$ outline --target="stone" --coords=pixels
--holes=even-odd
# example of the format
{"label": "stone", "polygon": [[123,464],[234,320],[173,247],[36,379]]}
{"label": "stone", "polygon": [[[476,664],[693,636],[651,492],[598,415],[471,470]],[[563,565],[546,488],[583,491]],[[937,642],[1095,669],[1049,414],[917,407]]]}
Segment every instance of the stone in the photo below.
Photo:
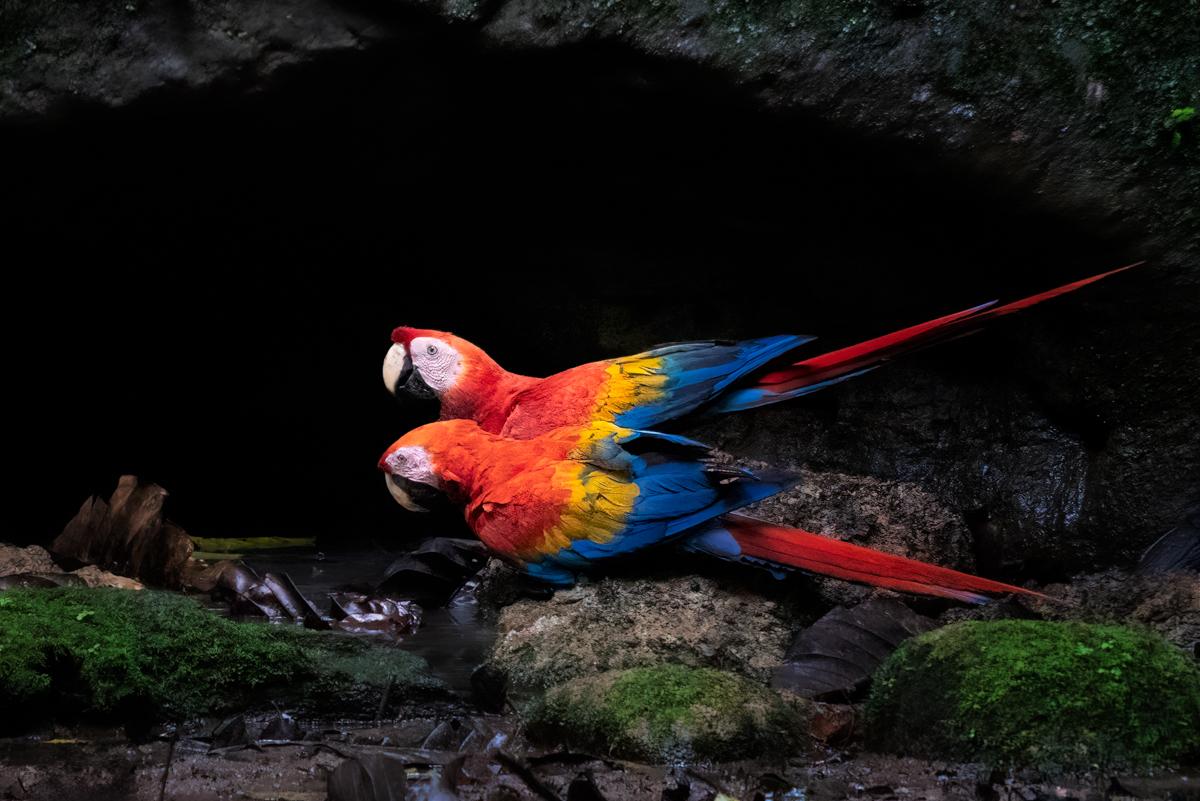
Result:
{"label": "stone", "polygon": [[48,552],[42,547],[35,545],[22,548],[0,542],[0,575],[7,575],[25,573],[54,572],[60,572],[60,568],[56,565]]}
{"label": "stone", "polygon": [[[499,634],[490,661],[509,676],[512,685],[541,688],[612,671],[667,664],[725,669],[766,684],[791,637],[790,624],[779,617],[775,604],[748,590],[723,587],[719,581],[706,576],[679,576],[663,579],[606,578],[556,593],[551,601],[520,601],[502,610],[498,623]],[[774,582],[767,572],[761,573],[764,580]]]}
{"label": "stone", "polygon": [[1200,574],[1194,571],[1178,570],[1152,575],[1133,573],[1116,567],[1103,572],[1076,576],[1069,584],[1054,584],[1046,588],[1047,593],[1061,599],[1061,603],[1040,604],[1038,611],[1048,620],[1112,624],[1125,624],[1150,629],[1184,651],[1193,654],[1200,652]]}
{"label": "stone", "polygon": [[797,746],[806,729],[805,718],[765,688],[741,676],[707,668],[693,669],[675,665],[611,671],[555,686],[526,716],[532,735],[578,749],[593,749],[620,757],[662,763],[684,763],[708,759],[727,761],[750,757],[784,756]]}

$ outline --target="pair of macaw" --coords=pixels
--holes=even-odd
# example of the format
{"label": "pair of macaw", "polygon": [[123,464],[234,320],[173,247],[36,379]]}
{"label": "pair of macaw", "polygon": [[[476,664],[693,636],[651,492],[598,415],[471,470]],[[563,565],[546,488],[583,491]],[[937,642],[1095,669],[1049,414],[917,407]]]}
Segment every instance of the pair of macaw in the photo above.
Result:
{"label": "pair of macaw", "polygon": [[413,430],[389,447],[379,462],[394,498],[407,508],[419,510],[422,493],[442,493],[464,512],[468,525],[492,552],[551,586],[569,586],[578,573],[607,560],[673,542],[726,559],[754,562],[775,569],[799,569],[890,588],[978,602],[988,593],[1035,593],[1016,587],[735,514],[736,509],[790,487],[797,477],[779,470],[751,472],[711,462],[705,445],[663,431],[726,412],[751,408],[803,395],[871,369],[887,358],[976,331],[985,323],[1111,275],[1115,270],[1002,306],[986,304],[816,357],[795,361],[794,351],[812,337],[780,336],[736,342],[709,341],[672,344],[632,356],[585,364],[543,379],[508,373],[474,344],[448,333],[402,327],[395,329],[383,367],[384,382],[392,393],[439,399],[440,421]]}

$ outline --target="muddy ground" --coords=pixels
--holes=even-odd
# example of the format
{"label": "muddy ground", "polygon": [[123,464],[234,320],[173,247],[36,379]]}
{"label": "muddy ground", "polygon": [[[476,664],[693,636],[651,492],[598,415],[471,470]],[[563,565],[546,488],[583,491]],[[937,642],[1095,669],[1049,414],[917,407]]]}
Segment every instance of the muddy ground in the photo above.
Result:
{"label": "muddy ground", "polygon": [[864,801],[966,799],[1009,801],[1164,799],[1175,801],[1200,798],[1200,769],[1118,774],[1101,773],[1053,777],[993,770],[981,764],[955,764],[896,757],[816,744],[806,753],[776,764],[745,762],[715,765],[651,766],[529,746],[521,742],[515,715],[450,715],[446,717],[414,717],[363,728],[329,724],[310,741],[263,741],[217,750],[198,738],[205,728],[180,729],[175,740],[165,730],[148,743],[131,744],[118,729],[46,731],[33,736],[0,740],[0,798],[96,801],[104,799],[207,801],[218,799],[324,801],[329,774],[347,759],[375,751],[405,764],[408,798],[508,801],[543,799],[630,799],[638,801],[710,801],[720,794],[739,799],[854,799]]}

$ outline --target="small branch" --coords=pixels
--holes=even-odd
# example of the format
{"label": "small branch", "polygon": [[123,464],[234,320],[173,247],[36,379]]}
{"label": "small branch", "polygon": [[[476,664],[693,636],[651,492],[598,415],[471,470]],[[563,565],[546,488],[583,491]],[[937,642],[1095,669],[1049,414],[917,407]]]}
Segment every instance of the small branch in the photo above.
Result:
{"label": "small branch", "polygon": [[159,801],[164,801],[169,772],[175,746],[178,739],[178,732],[173,731],[169,739],[168,751],[160,784]]}
{"label": "small branch", "polygon": [[374,722],[377,726],[382,721],[383,715],[386,708],[390,692],[394,684],[395,678],[394,674],[389,676],[388,682],[383,692],[377,711]]}

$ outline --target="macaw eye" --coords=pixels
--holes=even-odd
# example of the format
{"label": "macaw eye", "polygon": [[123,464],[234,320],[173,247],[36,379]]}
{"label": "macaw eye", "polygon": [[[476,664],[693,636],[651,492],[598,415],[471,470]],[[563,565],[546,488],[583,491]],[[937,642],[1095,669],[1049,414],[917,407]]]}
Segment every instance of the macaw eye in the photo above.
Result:
{"label": "macaw eye", "polygon": [[429,345],[426,349],[427,355],[433,356],[437,354],[439,349],[434,345]]}

